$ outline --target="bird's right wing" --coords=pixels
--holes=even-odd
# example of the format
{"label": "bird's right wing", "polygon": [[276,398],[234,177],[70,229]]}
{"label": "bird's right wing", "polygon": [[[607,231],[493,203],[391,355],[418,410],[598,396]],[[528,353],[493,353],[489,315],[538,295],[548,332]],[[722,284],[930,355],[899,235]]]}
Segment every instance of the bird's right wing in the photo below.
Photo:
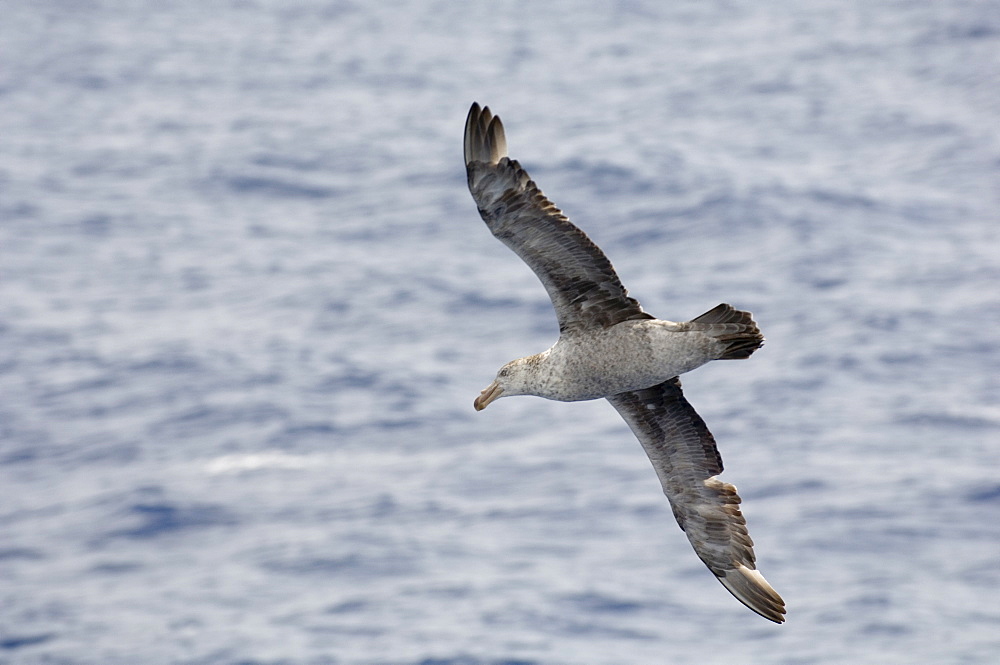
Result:
{"label": "bird's right wing", "polygon": [[678,523],[685,532],[696,553],[727,589],[746,606],[769,620],[779,623],[784,621],[784,602],[756,569],[752,542],[739,507],[740,499],[734,486],[717,479],[724,468],[714,438],[703,421],[683,396],[679,379],[675,378],[647,389],[623,393],[607,398],[632,429],[652,462]]}

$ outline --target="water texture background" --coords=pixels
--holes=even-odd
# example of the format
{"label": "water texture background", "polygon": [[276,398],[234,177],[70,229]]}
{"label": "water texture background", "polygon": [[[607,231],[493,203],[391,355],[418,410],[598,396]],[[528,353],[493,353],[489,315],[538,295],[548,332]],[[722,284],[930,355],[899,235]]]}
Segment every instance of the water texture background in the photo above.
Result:
{"label": "water texture background", "polygon": [[[990,1],[606,2],[66,2],[4,2],[0,37],[0,663],[25,664],[576,665],[630,663],[988,663],[1000,647],[1000,451],[1000,5]],[[762,571],[788,602],[788,624],[770,625],[733,600],[693,555],[636,440],[606,402],[562,404],[529,398],[503,400],[477,415],[470,402],[505,360],[546,349],[558,332],[543,289],[528,269],[486,231],[466,190],[460,144],[466,110],[477,99],[505,118],[511,150],[552,198],[606,250],[632,294],[658,317],[687,320],[723,301],[753,311],[769,341],[750,361],[712,364],[685,376],[685,391],[720,441],[728,480],[740,488]]]}

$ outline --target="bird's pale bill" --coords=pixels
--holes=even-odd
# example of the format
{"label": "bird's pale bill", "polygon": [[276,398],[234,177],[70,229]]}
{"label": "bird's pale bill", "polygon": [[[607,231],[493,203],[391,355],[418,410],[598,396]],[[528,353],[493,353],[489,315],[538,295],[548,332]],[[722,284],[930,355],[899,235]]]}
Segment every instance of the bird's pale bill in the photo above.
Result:
{"label": "bird's pale bill", "polygon": [[484,409],[492,402],[501,396],[503,391],[496,380],[485,389],[481,393],[474,401],[474,406],[477,411],[480,411]]}

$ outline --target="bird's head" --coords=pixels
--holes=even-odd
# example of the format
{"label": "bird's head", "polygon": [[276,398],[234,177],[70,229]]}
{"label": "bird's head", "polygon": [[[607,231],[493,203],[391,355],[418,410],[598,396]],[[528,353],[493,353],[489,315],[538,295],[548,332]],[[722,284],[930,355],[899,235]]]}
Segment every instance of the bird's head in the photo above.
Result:
{"label": "bird's head", "polygon": [[532,358],[521,358],[505,364],[497,373],[495,380],[486,388],[480,394],[474,401],[474,406],[477,411],[481,411],[495,400],[501,397],[528,394],[528,370],[532,363]]}

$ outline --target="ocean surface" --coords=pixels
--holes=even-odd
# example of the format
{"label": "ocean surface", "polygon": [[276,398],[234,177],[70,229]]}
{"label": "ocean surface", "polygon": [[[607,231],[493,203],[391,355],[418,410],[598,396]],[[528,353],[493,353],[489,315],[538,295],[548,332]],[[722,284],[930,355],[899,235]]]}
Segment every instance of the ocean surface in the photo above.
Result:
{"label": "ocean surface", "polygon": [[[1000,630],[1000,4],[990,0],[884,1],[385,2],[244,0],[193,2],[11,0],[0,18],[0,662],[4,665],[256,665],[981,664],[997,662]],[[471,102],[488,104],[504,118],[511,150],[553,200],[606,251],[630,292],[658,317],[684,321],[724,301],[752,311],[769,341],[750,361],[712,364],[684,376],[685,393],[717,437],[729,481],[739,487],[761,570],[788,603],[788,623],[774,626],[736,603],[693,554],[638,443],[608,403],[504,399],[477,415],[471,402],[505,361],[547,349],[558,333],[544,290],[524,264],[486,231],[466,188],[460,141]]]}

